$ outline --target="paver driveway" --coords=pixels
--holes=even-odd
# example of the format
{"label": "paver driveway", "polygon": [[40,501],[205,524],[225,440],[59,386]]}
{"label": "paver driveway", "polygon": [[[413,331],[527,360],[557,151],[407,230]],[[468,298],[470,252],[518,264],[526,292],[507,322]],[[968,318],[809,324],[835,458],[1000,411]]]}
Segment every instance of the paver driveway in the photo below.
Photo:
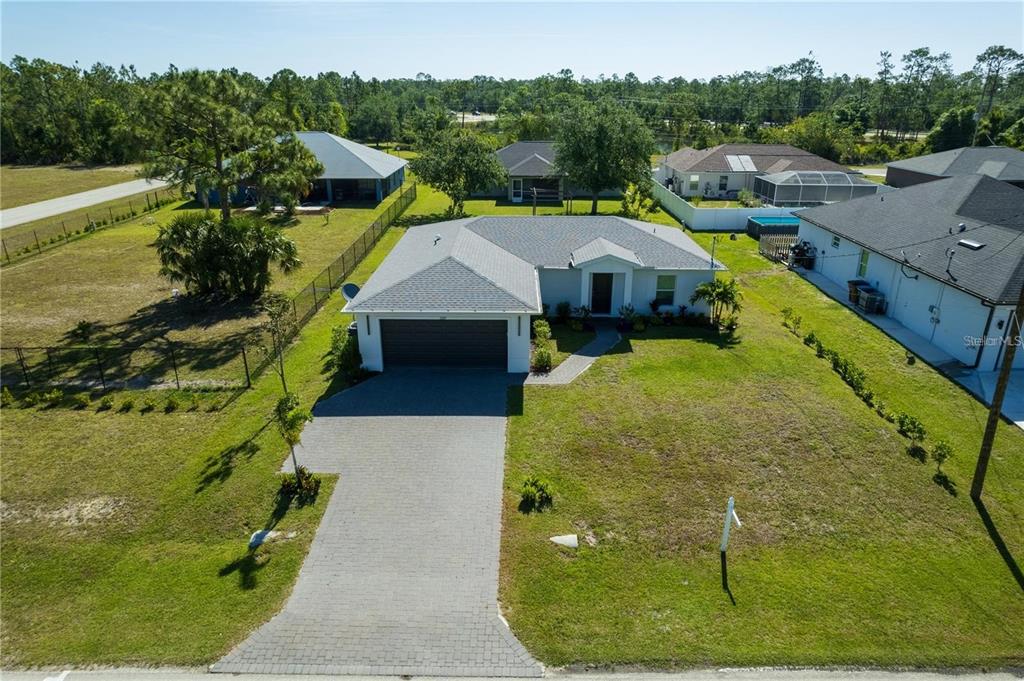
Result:
{"label": "paver driveway", "polygon": [[501,621],[497,604],[498,556],[506,417],[507,374],[489,371],[414,369],[388,372],[319,403],[298,452],[299,462],[314,471],[341,474],[286,608],[211,668],[219,672],[243,672],[497,676],[539,676],[542,670]]}

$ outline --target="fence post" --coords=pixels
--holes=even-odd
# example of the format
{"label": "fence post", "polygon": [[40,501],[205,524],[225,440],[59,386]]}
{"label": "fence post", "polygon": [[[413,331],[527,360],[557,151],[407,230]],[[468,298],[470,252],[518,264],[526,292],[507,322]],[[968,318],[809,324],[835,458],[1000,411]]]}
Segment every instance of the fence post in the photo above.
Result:
{"label": "fence post", "polygon": [[316,287],[316,279],[315,277],[311,285],[312,292],[314,303],[314,308],[317,312],[319,309],[319,302],[317,298]]}
{"label": "fence post", "polygon": [[293,314],[293,318],[296,324],[298,323],[297,308],[295,298],[292,299]]}
{"label": "fence post", "polygon": [[94,355],[96,360],[101,383],[102,389],[106,390],[105,378],[104,374],[103,367],[98,348],[94,348]]}
{"label": "fence post", "polygon": [[49,370],[50,377],[51,381],[55,381],[55,377],[56,377],[53,365],[51,353],[51,348],[47,347],[46,349],[47,363]]}
{"label": "fence post", "polygon": [[26,387],[31,387],[31,385],[26,367],[22,350],[20,347],[14,349],[20,365],[22,371],[23,377]]}
{"label": "fence post", "polygon": [[251,389],[251,378],[247,359],[247,355],[244,343],[241,347],[241,351],[246,378],[247,383],[246,387]]}
{"label": "fence post", "polygon": [[129,207],[129,209],[130,217],[133,213],[134,215],[134,209],[131,200],[128,201]]}
{"label": "fence post", "polygon": [[173,343],[168,343],[168,347],[173,370],[175,378],[176,387],[179,391],[181,389],[178,371],[174,349]]}
{"label": "fence post", "polygon": [[333,290],[334,284],[331,272],[331,267],[330,263],[327,267],[328,283],[328,288]]}
{"label": "fence post", "polygon": [[37,231],[33,229],[33,233],[35,240],[37,248],[37,252],[41,252],[41,248],[38,237],[36,232]]}
{"label": "fence post", "polygon": [[65,222],[63,219],[61,222],[62,226],[62,230],[64,234],[65,239],[66,243],[69,239],[69,237],[66,228]]}
{"label": "fence post", "polygon": [[10,262],[10,258],[8,250],[5,241],[2,239],[0,239],[0,246],[2,246],[3,253],[6,258],[8,262]]}
{"label": "fence post", "polygon": [[151,211],[152,210],[149,199],[148,192],[146,192],[145,195],[146,202],[147,208],[146,207],[147,212]]}

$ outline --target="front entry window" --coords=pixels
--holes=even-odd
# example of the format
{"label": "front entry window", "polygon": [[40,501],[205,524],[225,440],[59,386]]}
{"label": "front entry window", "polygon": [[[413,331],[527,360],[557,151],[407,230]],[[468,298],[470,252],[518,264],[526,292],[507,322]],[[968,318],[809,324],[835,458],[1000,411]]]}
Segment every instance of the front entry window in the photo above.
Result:
{"label": "front entry window", "polygon": [[676,284],[676,279],[675,275],[658,275],[656,282],[656,290],[655,303],[660,306],[666,305],[669,306],[674,305],[674,299]]}

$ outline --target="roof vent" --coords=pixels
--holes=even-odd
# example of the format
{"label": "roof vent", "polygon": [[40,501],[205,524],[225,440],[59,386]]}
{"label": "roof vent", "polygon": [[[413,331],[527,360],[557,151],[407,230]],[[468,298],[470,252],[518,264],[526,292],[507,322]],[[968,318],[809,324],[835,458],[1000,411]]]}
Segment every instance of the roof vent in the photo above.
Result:
{"label": "roof vent", "polygon": [[433,244],[436,246],[441,240],[442,238],[440,233],[436,234],[435,235]]}
{"label": "roof vent", "polygon": [[958,245],[962,246],[971,250],[977,251],[984,247],[985,244],[975,241],[968,239],[962,239],[958,241]]}
{"label": "roof vent", "polygon": [[962,222],[958,224],[958,232],[962,232],[966,231],[967,227],[965,223]]}

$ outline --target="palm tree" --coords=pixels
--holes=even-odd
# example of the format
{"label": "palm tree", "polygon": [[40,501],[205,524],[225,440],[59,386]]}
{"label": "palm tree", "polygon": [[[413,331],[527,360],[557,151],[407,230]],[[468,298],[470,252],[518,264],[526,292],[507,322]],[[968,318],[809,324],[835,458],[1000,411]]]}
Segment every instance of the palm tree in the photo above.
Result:
{"label": "palm tree", "polygon": [[296,395],[288,393],[278,401],[275,411],[275,418],[278,430],[282,437],[289,446],[296,478],[299,474],[299,467],[295,453],[295,446],[300,443],[302,432],[306,423],[311,422],[313,417],[310,411],[299,407],[299,401]]}
{"label": "palm tree", "polygon": [[715,280],[703,282],[697,286],[690,298],[691,305],[700,302],[707,303],[710,309],[712,323],[717,327],[720,323],[723,313],[728,312],[732,314],[738,313],[741,309],[742,294],[735,279],[726,280]]}

